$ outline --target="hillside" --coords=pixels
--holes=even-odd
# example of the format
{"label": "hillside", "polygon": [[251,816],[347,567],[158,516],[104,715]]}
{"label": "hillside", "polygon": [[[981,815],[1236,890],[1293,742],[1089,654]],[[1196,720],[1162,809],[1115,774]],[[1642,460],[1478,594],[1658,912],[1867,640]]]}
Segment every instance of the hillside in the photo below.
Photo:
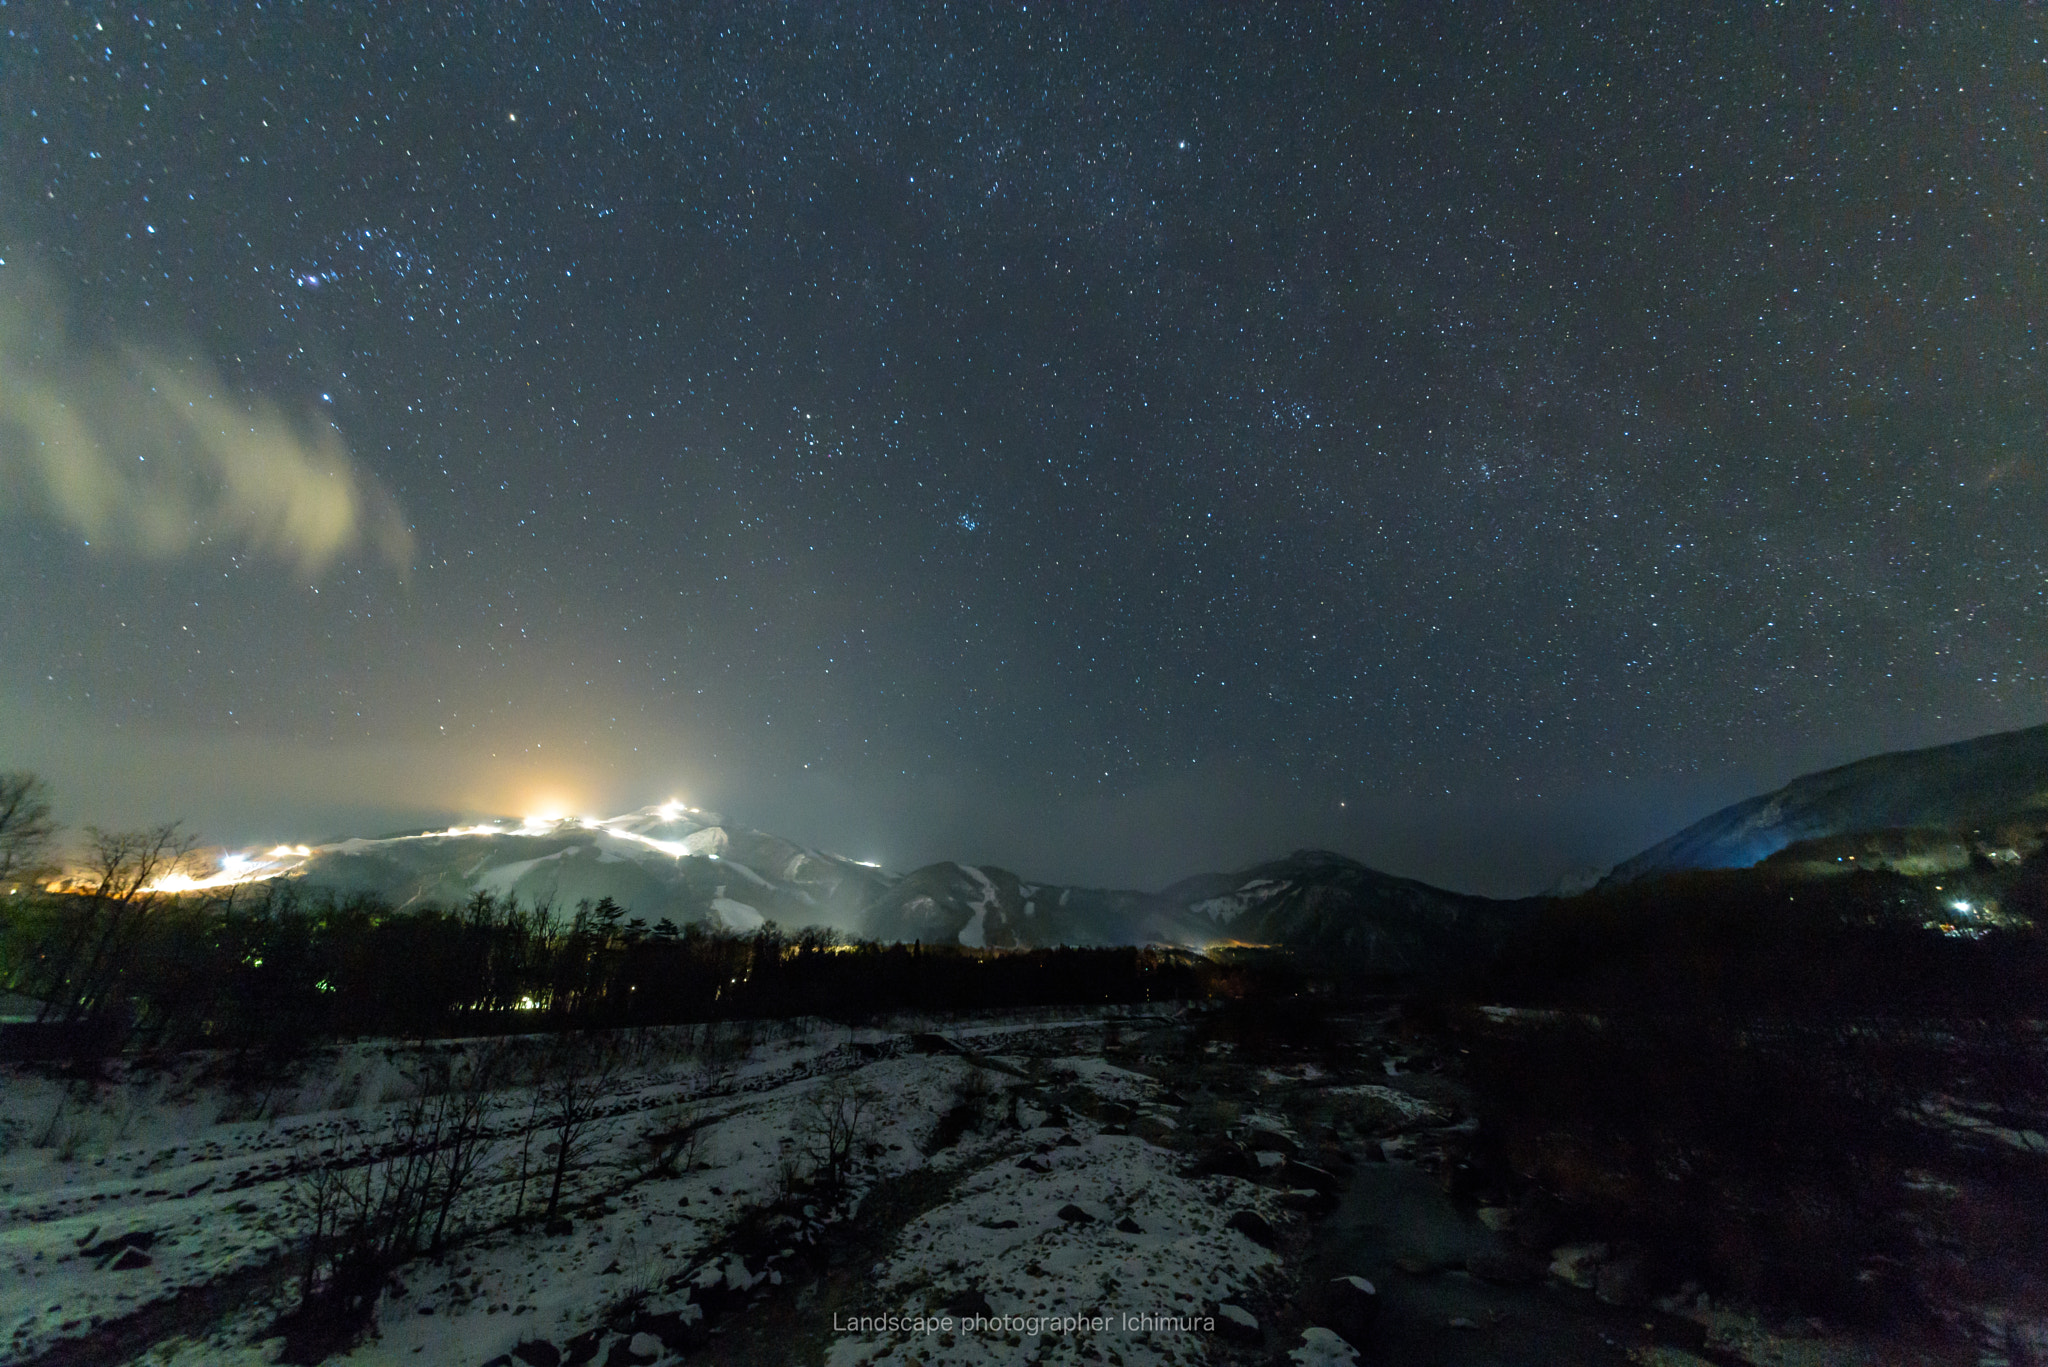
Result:
{"label": "hillside", "polygon": [[1616,866],[1602,882],[1605,887],[1684,870],[1748,867],[1797,844],[1871,832],[1915,831],[1960,834],[2004,828],[2036,829],[2048,823],[2048,724],[1930,748],[1883,754],[1797,778],[1783,787],[1726,807]]}
{"label": "hillside", "polygon": [[217,871],[190,882],[195,887],[280,878],[306,890],[375,897],[400,910],[430,905],[458,907],[481,895],[565,914],[608,898],[633,919],[743,934],[772,921],[787,930],[819,925],[851,938],[983,949],[1163,945],[1198,949],[1220,944],[1286,947],[1348,971],[1387,976],[1428,972],[1495,947],[1521,908],[1381,873],[1339,854],[1305,850],[1237,872],[1199,874],[1157,893],[1036,883],[999,867],[942,862],[902,875],[727,823],[718,814],[667,804],[612,818],[529,819],[221,856]]}

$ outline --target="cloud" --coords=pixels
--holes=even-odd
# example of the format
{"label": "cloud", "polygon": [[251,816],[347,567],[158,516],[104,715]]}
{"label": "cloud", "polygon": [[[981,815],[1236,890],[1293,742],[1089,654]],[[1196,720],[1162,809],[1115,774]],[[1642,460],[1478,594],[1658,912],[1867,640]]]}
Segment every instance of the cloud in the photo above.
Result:
{"label": "cloud", "polygon": [[207,366],[134,345],[90,346],[67,336],[58,298],[17,266],[0,271],[0,490],[7,508],[54,518],[93,544],[152,558],[172,558],[202,544],[226,544],[283,559],[309,575],[360,547],[405,570],[412,558],[412,534],[394,499],[352,462],[341,434],[328,424],[301,426],[262,396],[233,395]]}

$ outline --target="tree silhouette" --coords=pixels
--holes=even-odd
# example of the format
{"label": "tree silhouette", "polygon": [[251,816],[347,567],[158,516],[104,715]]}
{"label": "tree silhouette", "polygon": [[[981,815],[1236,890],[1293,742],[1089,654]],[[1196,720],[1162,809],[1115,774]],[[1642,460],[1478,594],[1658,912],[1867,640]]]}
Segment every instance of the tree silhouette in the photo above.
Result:
{"label": "tree silhouette", "polygon": [[0,773],[0,893],[9,891],[45,872],[49,850],[58,827],[53,819],[47,784],[33,772]]}

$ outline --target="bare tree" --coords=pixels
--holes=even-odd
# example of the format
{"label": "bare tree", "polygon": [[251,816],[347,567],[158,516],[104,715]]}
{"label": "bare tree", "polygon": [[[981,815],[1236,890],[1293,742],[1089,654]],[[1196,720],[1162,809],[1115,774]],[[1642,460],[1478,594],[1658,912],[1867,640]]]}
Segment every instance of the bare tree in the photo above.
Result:
{"label": "bare tree", "polygon": [[53,820],[47,783],[31,771],[0,773],[0,891],[5,891],[44,872],[51,842],[59,826]]}
{"label": "bare tree", "polygon": [[543,1089],[537,1084],[531,1093],[528,1115],[521,1131],[520,1143],[516,1161],[517,1181],[517,1193],[511,1223],[515,1229],[522,1228],[525,1217],[527,1192],[535,1175],[532,1163],[532,1148],[534,1139],[542,1124]]}
{"label": "bare tree", "polygon": [[85,904],[47,986],[46,999],[53,1005],[60,1003],[67,1019],[76,1020],[91,1016],[100,1008],[119,979],[128,951],[139,937],[146,915],[162,895],[161,883],[169,875],[179,871],[196,844],[196,838],[180,832],[178,822],[140,830],[116,833],[88,826],[87,888]]}
{"label": "bare tree", "polygon": [[490,1138],[487,1125],[490,1091],[503,1065],[504,1049],[489,1045],[478,1055],[431,1062],[415,1078],[419,1093],[396,1110],[387,1136],[338,1138],[331,1149],[304,1151],[281,1208],[285,1229],[303,1242],[300,1304],[288,1330],[288,1361],[319,1361],[366,1320],[392,1271],[422,1251],[438,1251],[461,1234],[465,1199],[487,1161]]}
{"label": "bare tree", "polygon": [[113,833],[92,825],[86,828],[88,847],[86,872],[90,882],[89,895],[100,900],[127,903],[154,898],[159,881],[180,870],[197,844],[196,838],[179,830],[180,823],[175,821],[144,829]]}
{"label": "bare tree", "polygon": [[611,1091],[618,1064],[615,1055],[604,1041],[566,1039],[550,1061],[546,1079],[541,1086],[542,1128],[553,1136],[545,1151],[550,1157],[549,1192],[542,1218],[544,1225],[557,1218],[568,1175],[586,1158],[593,1139],[590,1131]]}
{"label": "bare tree", "polygon": [[815,1090],[807,1102],[800,1125],[802,1141],[815,1166],[814,1177],[832,1189],[842,1188],[851,1174],[853,1161],[872,1134],[875,1097],[868,1090],[839,1079]]}
{"label": "bare tree", "polygon": [[278,1208],[273,1215],[278,1233],[303,1240],[300,1294],[302,1308],[310,1306],[317,1296],[321,1272],[340,1227],[343,1193],[348,1167],[348,1140],[338,1137],[332,1151],[323,1153],[315,1142],[302,1139],[295,1162],[296,1174],[284,1188]]}
{"label": "bare tree", "polygon": [[639,1138],[646,1151],[641,1170],[642,1177],[671,1177],[691,1171],[696,1167],[709,1118],[707,1107],[699,1100],[679,1098],[659,1107],[648,1119]]}
{"label": "bare tree", "polygon": [[[391,1271],[419,1250],[423,1228],[436,1196],[441,1136],[433,1128],[439,1114],[422,1098],[403,1107],[388,1142],[346,1137],[304,1166],[286,1193],[280,1212],[304,1240],[300,1305],[287,1332],[288,1361],[319,1361],[365,1323]],[[308,1344],[321,1345],[317,1353],[305,1352]]]}
{"label": "bare tree", "polygon": [[487,1121],[491,1098],[506,1052],[502,1045],[492,1044],[442,1070],[431,1131],[437,1143],[438,1184],[434,1208],[434,1225],[428,1244],[435,1252],[445,1247],[453,1220],[459,1215],[465,1197],[488,1156],[490,1137]]}

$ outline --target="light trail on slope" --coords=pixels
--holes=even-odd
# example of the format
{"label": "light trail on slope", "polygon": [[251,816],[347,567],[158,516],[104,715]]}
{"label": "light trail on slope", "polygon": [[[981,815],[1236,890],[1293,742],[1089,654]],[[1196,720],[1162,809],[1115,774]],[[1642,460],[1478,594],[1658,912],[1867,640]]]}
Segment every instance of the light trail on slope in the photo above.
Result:
{"label": "light trail on slope", "polygon": [[[359,852],[379,846],[418,841],[499,836],[546,836],[560,833],[566,828],[588,830],[617,839],[630,841],[676,859],[700,856],[718,859],[717,851],[690,844],[690,837],[718,827],[702,826],[681,840],[665,840],[637,830],[619,828],[621,823],[653,817],[666,824],[705,813],[678,800],[673,800],[614,817],[601,818],[544,813],[525,816],[515,825],[504,822],[482,822],[389,837],[351,839],[320,845],[280,844],[267,849],[223,853],[212,872],[171,871],[143,886],[143,893],[176,894],[216,890],[288,877],[322,854]],[[57,888],[77,883],[77,874],[51,885]]]}

